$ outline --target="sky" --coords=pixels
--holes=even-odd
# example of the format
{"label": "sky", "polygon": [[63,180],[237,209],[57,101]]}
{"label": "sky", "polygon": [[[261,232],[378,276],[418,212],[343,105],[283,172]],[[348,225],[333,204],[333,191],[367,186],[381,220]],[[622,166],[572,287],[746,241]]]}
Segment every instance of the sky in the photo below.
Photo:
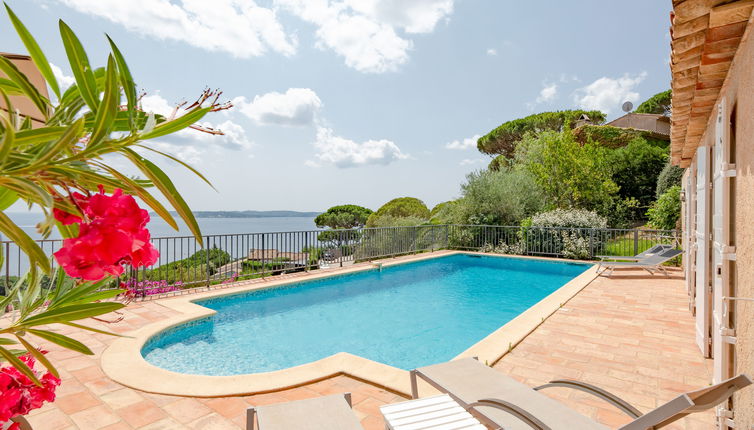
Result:
{"label": "sky", "polygon": [[[669,87],[669,1],[645,0],[629,1],[391,0],[6,0],[40,43],[62,86],[71,85],[71,72],[60,41],[57,20],[62,19],[79,35],[94,66],[104,66],[109,51],[104,33],[111,36],[125,56],[140,91],[143,110],[168,114],[176,103],[194,100],[206,87],[220,89],[234,108],[210,114],[201,122],[226,133],[220,137],[189,130],[148,144],[172,153],[199,169],[214,184],[214,190],[178,164],[157,156],[151,158],[168,173],[193,210],[283,210],[322,211],[335,204],[359,204],[375,210],[393,197],[419,197],[429,206],[458,197],[466,174],[485,167],[491,158],[476,151],[476,139],[506,121],[539,112],[574,108],[601,109],[612,119],[620,115],[623,101],[637,103]],[[5,16],[0,27],[1,51],[19,53],[26,52]]]}

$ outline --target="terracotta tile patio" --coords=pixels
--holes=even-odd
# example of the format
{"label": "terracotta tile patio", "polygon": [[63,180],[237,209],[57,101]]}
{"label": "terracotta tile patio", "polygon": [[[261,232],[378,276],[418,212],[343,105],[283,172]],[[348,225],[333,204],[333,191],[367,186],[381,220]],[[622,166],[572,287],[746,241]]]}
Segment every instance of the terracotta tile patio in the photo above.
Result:
{"label": "terracotta tile patio", "polygon": [[[679,270],[671,279],[628,271],[625,275],[595,280],[496,364],[495,368],[533,386],[555,378],[577,378],[606,388],[646,411],[684,391],[707,385],[711,374],[710,364],[702,358],[694,342],[694,328]],[[50,346],[50,356],[59,366],[63,380],[56,401],[34,412],[28,419],[34,428],[47,430],[68,429],[236,429],[244,427],[246,407],[350,391],[353,396],[354,410],[366,429],[383,429],[379,405],[404,400],[402,396],[344,375],[289,390],[251,396],[204,399],[167,396],[140,392],[111,381],[99,369],[99,356],[113,338],[105,335],[88,333],[72,328],[58,330],[85,342],[95,352],[95,356],[82,356]],[[130,304],[120,315],[108,315],[109,320],[123,319],[107,324],[91,320],[87,324],[125,334],[154,321],[171,316],[175,312],[154,301]],[[562,389],[550,389],[549,394],[603,423],[613,427],[628,421],[620,412],[597,399]],[[714,427],[712,412],[687,418],[670,428],[705,429]]]}

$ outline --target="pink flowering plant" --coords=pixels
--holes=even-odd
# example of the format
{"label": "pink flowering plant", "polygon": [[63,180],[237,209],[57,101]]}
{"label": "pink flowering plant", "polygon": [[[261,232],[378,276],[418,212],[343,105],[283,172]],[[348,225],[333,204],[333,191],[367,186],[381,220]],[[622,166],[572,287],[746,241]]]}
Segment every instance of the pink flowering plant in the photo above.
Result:
{"label": "pink flowering plant", "polygon": [[[55,400],[55,391],[61,382],[60,378],[48,371],[34,371],[36,360],[32,354],[25,354],[18,358],[33,370],[38,379],[38,384],[13,366],[0,367],[0,391],[2,395],[0,399],[0,423],[7,422],[14,417],[25,415],[32,410],[40,407],[46,402],[51,402]],[[14,423],[7,429],[12,430],[20,428],[19,423]],[[44,350],[39,353],[45,354]]]}
{"label": "pink flowering plant", "polygon": [[153,281],[149,280],[138,281],[135,279],[130,279],[120,283],[120,287],[125,290],[128,297],[143,297],[160,294],[168,293],[181,290],[183,288],[183,284],[181,281],[177,281],[171,284],[166,280]]}
{"label": "pink flowering plant", "polygon": [[[0,429],[9,418],[15,419],[53,399],[55,388],[59,383],[59,373],[36,344],[41,341],[85,354],[93,354],[89,348],[77,340],[48,329],[51,324],[61,324],[96,332],[110,334],[80,321],[121,309],[125,305],[115,300],[124,290],[104,288],[129,267],[137,268],[155,264],[159,254],[151,244],[148,229],[149,213],[138,205],[137,199],[177,230],[179,226],[168,209],[176,210],[201,246],[202,238],[198,225],[188,206],[166,173],[143,154],[157,154],[186,167],[206,182],[201,174],[177,158],[156,149],[149,142],[187,128],[213,134],[223,133],[197,123],[208,113],[229,108],[229,103],[218,103],[220,92],[207,90],[192,104],[182,103],[166,116],[143,111],[136,85],[124,58],[115,43],[107,36],[110,52],[103,67],[93,67],[79,39],[63,21],[59,22],[61,39],[75,82],[62,93],[48,60],[21,20],[5,5],[10,20],[38,71],[46,83],[46,89],[35,86],[37,76],[29,77],[8,58],[0,55],[0,96],[5,106],[0,112],[0,234],[14,242],[29,260],[29,273],[0,295]],[[45,238],[56,228],[63,238],[63,246],[53,254],[56,266],[36,241],[4,213],[16,202],[41,209],[45,219],[36,227]],[[141,178],[125,174],[108,161],[117,158],[129,165],[129,171],[140,171]],[[25,111],[18,111],[11,102],[25,98]],[[177,287],[165,284],[156,290]]]}

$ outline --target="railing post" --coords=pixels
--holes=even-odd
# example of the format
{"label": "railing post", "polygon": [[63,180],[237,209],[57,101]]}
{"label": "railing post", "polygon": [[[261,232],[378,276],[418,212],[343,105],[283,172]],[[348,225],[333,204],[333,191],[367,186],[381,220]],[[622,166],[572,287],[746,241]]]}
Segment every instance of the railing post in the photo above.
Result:
{"label": "railing post", "polygon": [[590,228],[589,231],[589,240],[590,258],[593,259],[595,255],[594,248],[594,228]]}
{"label": "railing post", "polygon": [[639,231],[638,229],[634,229],[634,235],[633,233],[634,239],[634,255],[637,255],[639,252]]}
{"label": "railing post", "polygon": [[260,266],[262,278],[264,278],[266,273],[265,260],[266,255],[265,238],[266,233],[262,233],[261,238],[261,257],[262,257],[260,261],[261,262],[261,266]]}
{"label": "railing post", "polygon": [[207,288],[209,289],[211,285],[210,258],[210,254],[209,237],[205,236],[204,241],[205,245],[206,257],[206,266]]}

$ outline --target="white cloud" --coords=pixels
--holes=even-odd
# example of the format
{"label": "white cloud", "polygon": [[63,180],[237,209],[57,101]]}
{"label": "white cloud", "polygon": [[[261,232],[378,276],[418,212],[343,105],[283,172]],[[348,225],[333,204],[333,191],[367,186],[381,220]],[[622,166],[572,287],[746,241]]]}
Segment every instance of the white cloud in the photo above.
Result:
{"label": "white cloud", "polygon": [[493,48],[489,48],[488,50],[487,48],[486,54],[489,56],[496,56],[498,54],[497,50]]}
{"label": "white cloud", "polygon": [[153,113],[167,116],[171,114],[173,110],[175,105],[172,105],[165,99],[158,94],[151,95],[146,95],[142,97],[140,101],[142,110],[147,113]]}
{"label": "white cloud", "polygon": [[408,158],[393,141],[385,140],[370,140],[360,143],[338,136],[333,135],[333,129],[319,127],[314,145],[317,150],[316,159],[305,164],[311,167],[317,167],[323,164],[331,164],[341,168],[345,168],[369,165],[386,165],[395,161]]}
{"label": "white cloud", "polygon": [[240,112],[261,125],[275,125],[300,126],[312,124],[323,103],[313,90],[306,88],[290,88],[284,93],[272,92],[256,97],[249,103],[243,96],[233,100],[233,104],[238,108]]}
{"label": "white cloud", "polygon": [[476,164],[480,164],[485,162],[485,160],[481,159],[464,159],[459,162],[459,165],[464,166],[472,165]]}
{"label": "white cloud", "polygon": [[553,83],[554,84],[545,84],[541,90],[538,97],[536,99],[536,103],[543,103],[552,101],[557,95],[558,88],[557,84]]}
{"label": "white cloud", "polygon": [[412,49],[413,43],[399,35],[397,30],[402,30],[409,34],[432,32],[439,21],[452,13],[454,0],[346,0],[342,1],[324,0],[275,0],[275,4],[279,5],[305,21],[315,24],[318,28],[316,32],[317,41],[316,46],[321,49],[329,49],[344,58],[346,65],[359,71],[369,73],[381,73],[395,70],[408,61],[408,52]]}
{"label": "white cloud", "polygon": [[61,91],[64,91],[74,83],[75,83],[75,79],[73,76],[69,76],[64,73],[60,67],[50,62],[50,66],[52,70],[53,74],[57,81]]}
{"label": "white cloud", "polygon": [[439,21],[453,13],[454,0],[346,0],[347,4],[356,11],[370,17],[387,23],[393,26],[402,28],[408,33],[431,33]]}
{"label": "white cloud", "polygon": [[80,12],[100,17],[121,25],[131,31],[158,39],[179,41],[210,51],[224,51],[235,57],[246,58],[262,55],[270,49],[284,55],[295,54],[297,42],[296,38],[286,34],[273,9],[258,6],[254,0],[215,0],[211,1],[199,0],[57,0]]}
{"label": "white cloud", "polygon": [[462,139],[463,140],[455,140],[446,144],[445,147],[452,150],[458,150],[477,149],[477,140],[482,136],[478,135],[474,135],[474,136]]}
{"label": "white cloud", "polygon": [[634,90],[647,76],[647,72],[643,72],[634,76],[625,73],[622,77],[616,79],[605,77],[600,78],[588,85],[577,90],[574,96],[574,100],[579,107],[586,109],[597,109],[609,114],[613,110],[620,107],[623,102],[628,101],[635,102],[639,100],[640,94]]}

